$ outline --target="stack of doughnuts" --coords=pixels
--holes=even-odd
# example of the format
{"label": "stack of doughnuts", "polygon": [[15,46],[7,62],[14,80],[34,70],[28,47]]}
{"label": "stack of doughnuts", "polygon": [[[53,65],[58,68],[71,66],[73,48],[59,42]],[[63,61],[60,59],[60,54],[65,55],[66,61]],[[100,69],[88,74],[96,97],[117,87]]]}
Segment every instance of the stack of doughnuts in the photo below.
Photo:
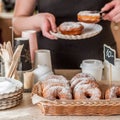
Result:
{"label": "stack of doughnuts", "polygon": [[72,94],[71,89],[69,83],[67,79],[61,75],[51,75],[47,78],[45,79],[47,80],[42,81],[42,93],[43,97],[51,100],[60,99],[64,100],[68,100],[72,99]]}
{"label": "stack of doughnuts", "polygon": [[101,99],[101,89],[100,91],[99,86],[94,77],[89,74],[85,73],[79,73],[77,74],[72,78],[70,82],[72,91],[73,91],[73,98],[77,100],[86,99],[94,100],[98,100]]}

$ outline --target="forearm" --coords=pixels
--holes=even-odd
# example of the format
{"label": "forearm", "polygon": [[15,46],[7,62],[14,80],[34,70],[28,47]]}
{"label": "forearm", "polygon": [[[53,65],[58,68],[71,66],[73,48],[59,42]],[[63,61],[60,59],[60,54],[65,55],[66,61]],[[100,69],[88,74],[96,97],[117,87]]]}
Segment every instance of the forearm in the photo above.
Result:
{"label": "forearm", "polygon": [[21,35],[21,32],[24,30],[31,30],[42,31],[43,36],[44,36],[50,39],[56,39],[56,37],[54,37],[54,36],[50,34],[50,31],[56,32],[57,30],[56,24],[56,20],[54,15],[50,13],[42,13],[34,14],[35,7],[37,3],[37,0],[16,0],[15,8],[14,10],[14,14],[12,22],[14,32],[18,35]]}
{"label": "forearm", "polygon": [[20,35],[22,31],[28,29],[32,29],[37,30],[35,22],[33,22],[35,18],[35,15],[33,16],[36,4],[36,0],[16,0],[15,4],[14,13],[12,21],[13,28],[15,33],[18,35]]}
{"label": "forearm", "polygon": [[36,16],[35,15],[33,16],[26,16],[14,17],[12,21],[12,23],[14,31],[17,35],[20,35],[23,30],[33,30],[40,31],[40,27],[38,25],[35,21]]}
{"label": "forearm", "polygon": [[111,26],[114,37],[116,44],[117,48],[118,58],[120,58],[120,38],[119,40],[120,36],[120,23],[116,23],[118,24],[112,22]]}

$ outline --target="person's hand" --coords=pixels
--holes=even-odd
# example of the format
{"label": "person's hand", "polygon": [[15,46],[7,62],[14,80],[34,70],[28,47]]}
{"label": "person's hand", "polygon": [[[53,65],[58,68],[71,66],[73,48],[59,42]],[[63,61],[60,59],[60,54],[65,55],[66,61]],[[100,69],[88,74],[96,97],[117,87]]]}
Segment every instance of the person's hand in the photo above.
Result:
{"label": "person's hand", "polygon": [[52,14],[48,13],[40,13],[35,16],[36,18],[36,22],[37,26],[39,26],[41,31],[42,31],[43,36],[44,36],[50,39],[58,39],[49,33],[51,32],[49,31],[57,32],[57,26],[56,28],[55,18]]}
{"label": "person's hand", "polygon": [[111,10],[107,15],[106,13],[103,17],[104,20],[107,20],[112,21],[116,23],[120,22],[120,0],[114,0],[110,2],[105,5],[101,10],[102,11],[109,11],[111,8]]}

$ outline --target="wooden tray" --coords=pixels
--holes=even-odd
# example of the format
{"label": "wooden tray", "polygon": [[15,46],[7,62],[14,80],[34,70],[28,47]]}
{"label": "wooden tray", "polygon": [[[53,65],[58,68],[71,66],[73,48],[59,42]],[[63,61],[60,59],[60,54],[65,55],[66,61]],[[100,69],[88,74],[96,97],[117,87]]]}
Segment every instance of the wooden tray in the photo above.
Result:
{"label": "wooden tray", "polygon": [[[120,100],[119,98],[112,100],[105,100],[103,96],[104,96],[104,92],[109,86],[108,87],[108,82],[103,80],[102,83],[100,80],[99,82],[101,90],[103,94],[102,95],[102,99],[100,100],[95,101],[91,100],[68,100],[64,101],[60,100],[51,101],[43,98],[42,96],[39,96],[40,101],[39,102],[37,105],[39,106],[41,110],[44,115],[115,115],[120,114]],[[63,71],[57,71],[56,74],[62,74],[67,77],[67,74],[69,79],[77,73],[81,71],[75,71],[71,70],[66,72],[67,71],[61,70]],[[36,95],[37,93],[33,91],[33,95]],[[114,82],[113,84],[119,84],[115,82]]]}

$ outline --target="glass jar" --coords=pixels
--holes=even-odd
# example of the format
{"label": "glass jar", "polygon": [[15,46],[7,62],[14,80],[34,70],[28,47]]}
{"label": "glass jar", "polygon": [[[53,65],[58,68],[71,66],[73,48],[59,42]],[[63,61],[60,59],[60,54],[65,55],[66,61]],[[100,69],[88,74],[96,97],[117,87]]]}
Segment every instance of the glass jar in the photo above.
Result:
{"label": "glass jar", "polygon": [[86,59],[88,60],[83,60],[81,65],[80,66],[82,70],[82,73],[88,73],[95,77],[96,80],[101,80],[102,78],[103,66],[102,61],[94,59]]}

